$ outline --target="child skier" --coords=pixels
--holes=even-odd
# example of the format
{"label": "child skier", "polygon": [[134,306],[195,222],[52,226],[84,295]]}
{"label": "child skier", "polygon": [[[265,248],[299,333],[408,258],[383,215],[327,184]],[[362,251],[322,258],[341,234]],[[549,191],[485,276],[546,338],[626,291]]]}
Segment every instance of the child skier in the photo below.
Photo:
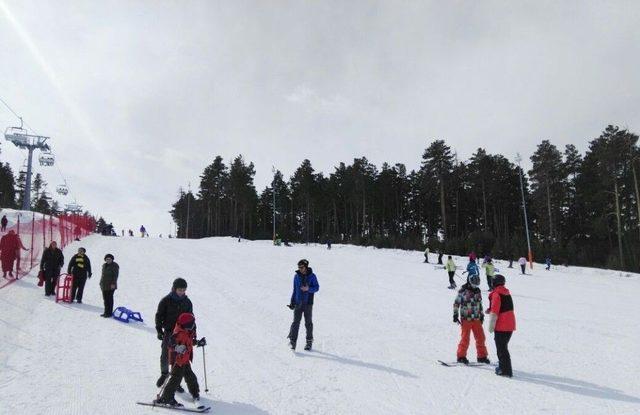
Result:
{"label": "child skier", "polygon": [[495,267],[492,262],[492,258],[488,258],[483,266],[485,269],[487,282],[489,291],[492,291],[493,287],[493,283],[492,282],[495,275]]}
{"label": "child skier", "polygon": [[456,288],[456,284],[454,280],[454,277],[456,269],[457,268],[455,263],[452,258],[449,254],[448,259],[445,268],[447,270],[449,278],[450,286],[447,288],[451,289],[455,289]]}
{"label": "child skier", "polygon": [[480,282],[480,277],[476,274],[468,275],[467,283],[462,286],[458,293],[453,305],[453,322],[461,325],[461,339],[457,351],[457,360],[459,363],[468,364],[469,362],[466,356],[470,340],[470,334],[472,331],[476,343],[477,359],[478,363],[490,363],[487,350],[485,344],[485,336],[483,328],[484,315],[483,312],[481,292],[479,288]]}
{"label": "child skier", "polygon": [[512,369],[510,355],[508,348],[508,344],[513,333],[516,329],[516,324],[513,303],[509,290],[505,288],[505,277],[499,274],[494,277],[494,289],[489,296],[490,306],[487,312],[489,315],[489,332],[494,334],[495,341],[499,364],[495,371],[498,376],[512,377]]}
{"label": "child skier", "polygon": [[170,340],[170,360],[172,363],[171,375],[168,381],[165,385],[158,399],[154,400],[154,404],[171,407],[182,407],[183,405],[176,401],[174,395],[184,376],[188,389],[192,396],[196,407],[200,406],[199,385],[196,377],[191,368],[191,361],[193,358],[193,346],[201,347],[206,345],[206,338],[196,340],[196,328],[194,315],[190,313],[182,313],[178,318]]}
{"label": "child skier", "polygon": [[475,261],[475,255],[470,255],[469,260],[469,262],[467,266],[466,271],[463,272],[463,275],[467,273],[468,273],[469,278],[471,275],[475,275],[479,276],[480,272],[478,267]]}

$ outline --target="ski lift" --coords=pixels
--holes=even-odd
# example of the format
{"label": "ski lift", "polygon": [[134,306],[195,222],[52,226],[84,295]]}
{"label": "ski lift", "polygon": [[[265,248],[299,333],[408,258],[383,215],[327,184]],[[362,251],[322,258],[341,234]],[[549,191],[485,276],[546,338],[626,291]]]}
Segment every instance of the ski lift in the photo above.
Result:
{"label": "ski lift", "polygon": [[69,192],[68,186],[65,184],[58,185],[56,188],[56,192],[59,194],[63,195],[67,195]]}
{"label": "ski lift", "polygon": [[49,152],[45,152],[40,155],[39,160],[40,165],[49,167],[54,165],[55,161],[55,156],[51,153]]}
{"label": "ski lift", "polygon": [[23,122],[21,117],[20,119],[21,123],[20,127],[8,127],[5,131],[5,139],[11,142],[15,145],[19,147],[21,146],[25,146],[29,144],[29,135],[26,129],[23,128]]}
{"label": "ski lift", "polygon": [[74,202],[75,203],[70,203],[65,205],[65,210],[66,212],[75,213],[81,213],[82,211],[82,205],[78,205],[78,204]]}

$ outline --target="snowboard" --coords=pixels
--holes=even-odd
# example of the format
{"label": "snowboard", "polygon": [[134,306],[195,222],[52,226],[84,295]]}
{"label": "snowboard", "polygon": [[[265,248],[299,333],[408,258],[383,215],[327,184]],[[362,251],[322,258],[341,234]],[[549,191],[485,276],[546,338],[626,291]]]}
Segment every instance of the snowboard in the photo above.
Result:
{"label": "snowboard", "polygon": [[493,364],[488,364],[476,362],[469,362],[468,364],[460,363],[456,361],[450,362],[446,362],[441,360],[437,360],[438,363],[442,365],[447,367],[464,366],[474,366],[472,367],[481,366],[488,366]]}
{"label": "snowboard", "polygon": [[183,406],[182,407],[178,407],[166,405],[150,402],[137,402],[139,405],[155,407],[186,412],[199,413],[207,413],[212,408],[206,406],[195,408],[191,408]]}

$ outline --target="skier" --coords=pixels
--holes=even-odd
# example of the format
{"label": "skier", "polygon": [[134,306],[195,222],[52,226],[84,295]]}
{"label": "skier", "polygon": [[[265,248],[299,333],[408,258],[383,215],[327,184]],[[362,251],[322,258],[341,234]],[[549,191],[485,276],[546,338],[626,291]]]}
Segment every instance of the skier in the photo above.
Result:
{"label": "skier", "polygon": [[[161,342],[161,352],[160,361],[161,375],[156,384],[157,387],[161,387],[169,374],[169,351],[171,336],[177,320],[180,315],[184,313],[193,313],[193,307],[191,301],[186,295],[187,281],[182,278],[176,278],[173,282],[171,292],[160,300],[155,317],[155,326],[157,333],[157,337]],[[177,389],[180,392],[185,392],[179,383]]]}
{"label": "skier", "polygon": [[523,275],[526,275],[525,271],[526,269],[526,265],[527,261],[525,257],[520,257],[518,261],[519,266],[520,264],[521,271]]}
{"label": "skier", "polygon": [[550,270],[551,264],[551,260],[550,256],[547,256],[545,260],[546,268],[546,270]]}
{"label": "skier", "polygon": [[7,271],[12,279],[13,277],[13,270],[16,259],[19,259],[20,249],[27,251],[29,250],[24,247],[19,237],[14,230],[11,230],[0,239],[0,261],[2,265],[3,277],[7,279]]}
{"label": "skier", "polygon": [[489,332],[494,334],[495,341],[499,364],[495,371],[496,374],[501,376],[512,377],[512,369],[510,355],[508,348],[508,344],[513,333],[516,329],[516,323],[512,298],[509,291],[505,286],[505,277],[499,273],[494,279],[494,289],[489,296],[490,306],[487,312],[489,315]]}
{"label": "skier", "polygon": [[451,289],[455,289],[456,288],[456,284],[454,280],[454,278],[455,272],[457,267],[451,255],[449,255],[448,258],[445,268],[447,270],[449,278],[450,286],[447,288]]}
{"label": "skier", "polygon": [[2,219],[0,220],[1,230],[3,233],[4,231],[5,233],[8,222],[8,220],[6,216],[7,215],[3,215]]}
{"label": "skier", "polygon": [[104,260],[105,262],[102,267],[102,273],[100,283],[100,287],[102,291],[104,304],[104,313],[100,316],[106,318],[112,317],[114,301],[114,293],[117,288],[117,281],[119,274],[119,265],[114,260],[114,256],[110,253],[105,255]]}
{"label": "skier", "polygon": [[429,259],[428,256],[430,252],[428,246],[427,246],[424,252],[424,256],[425,258],[424,263],[429,263]]}
{"label": "skier", "polygon": [[468,276],[475,275],[479,276],[480,272],[478,267],[475,261],[475,256],[470,255],[469,258],[469,262],[467,266],[466,271],[463,272],[463,275],[467,273],[468,273]]}
{"label": "skier", "polygon": [[457,362],[465,364],[469,363],[466,355],[469,345],[471,331],[472,332],[476,343],[477,357],[477,362],[489,364],[488,353],[485,344],[485,336],[483,328],[484,315],[483,313],[481,292],[479,288],[480,282],[480,277],[476,274],[470,274],[467,279],[467,283],[462,286],[458,293],[453,305],[453,322],[461,325],[461,339],[457,351]]}
{"label": "skier", "polygon": [[492,258],[488,258],[483,266],[485,269],[487,282],[489,291],[493,290],[493,284],[492,282],[495,275],[495,267],[492,262]]}
{"label": "skier", "polygon": [[175,394],[184,376],[189,391],[192,396],[195,405],[198,407],[200,401],[198,380],[191,368],[191,361],[193,358],[193,346],[201,347],[206,345],[205,337],[197,341],[195,319],[194,314],[188,313],[181,313],[178,317],[174,328],[169,337],[171,357],[173,363],[171,373],[169,380],[163,389],[160,397],[153,402],[157,404],[170,407],[182,407],[183,405],[175,400]]}
{"label": "skier", "polygon": [[330,250],[331,250],[332,245],[332,241],[331,238],[327,238],[327,249]]}
{"label": "skier", "polygon": [[75,299],[77,303],[82,303],[83,292],[86,280],[92,276],[91,265],[89,258],[86,254],[86,249],[82,247],[78,249],[78,253],[71,257],[68,266],[67,273],[73,275],[73,281],[71,299],[71,303]]}
{"label": "skier", "polygon": [[438,250],[438,265],[443,265],[442,258],[443,258],[443,254],[442,250]]}
{"label": "skier", "polygon": [[48,248],[44,250],[40,263],[40,271],[44,272],[45,284],[45,296],[54,295],[54,291],[60,274],[60,271],[64,263],[64,256],[61,250],[57,247],[57,243],[52,240]]}
{"label": "skier", "polygon": [[146,234],[146,227],[145,229],[144,225],[141,225],[140,229],[141,237],[143,237],[144,238]]}
{"label": "skier", "polygon": [[290,332],[288,336],[291,349],[295,350],[296,346],[300,322],[304,314],[306,333],[306,343],[305,350],[311,350],[313,339],[313,334],[312,311],[314,299],[314,293],[318,292],[319,286],[316,276],[313,271],[309,266],[309,262],[305,259],[301,259],[298,263],[298,269],[294,275],[293,284],[293,290],[290,301],[289,308],[294,311],[294,319],[291,325]]}

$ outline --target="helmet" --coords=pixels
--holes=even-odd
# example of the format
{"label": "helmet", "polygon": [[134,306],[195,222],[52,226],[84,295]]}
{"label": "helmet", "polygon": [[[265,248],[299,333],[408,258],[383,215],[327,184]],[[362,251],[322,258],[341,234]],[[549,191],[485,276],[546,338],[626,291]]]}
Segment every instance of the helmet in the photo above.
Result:
{"label": "helmet", "polygon": [[499,274],[498,274],[493,277],[493,285],[496,286],[504,285],[505,283],[505,278],[503,275]]}
{"label": "helmet", "polygon": [[186,289],[187,287],[187,283],[185,279],[181,278],[176,278],[173,283],[172,287],[174,290],[179,288]]}
{"label": "helmet", "polygon": [[309,261],[305,259],[300,259],[302,260],[298,261],[298,266],[303,266],[307,268],[308,268],[309,265]]}
{"label": "helmet", "polygon": [[471,286],[475,288],[480,286],[480,279],[479,275],[475,274],[472,274],[468,276],[467,281]]}
{"label": "helmet", "polygon": [[177,320],[177,323],[185,329],[190,330],[192,330],[195,326],[195,318],[193,314],[189,313],[181,313]]}

